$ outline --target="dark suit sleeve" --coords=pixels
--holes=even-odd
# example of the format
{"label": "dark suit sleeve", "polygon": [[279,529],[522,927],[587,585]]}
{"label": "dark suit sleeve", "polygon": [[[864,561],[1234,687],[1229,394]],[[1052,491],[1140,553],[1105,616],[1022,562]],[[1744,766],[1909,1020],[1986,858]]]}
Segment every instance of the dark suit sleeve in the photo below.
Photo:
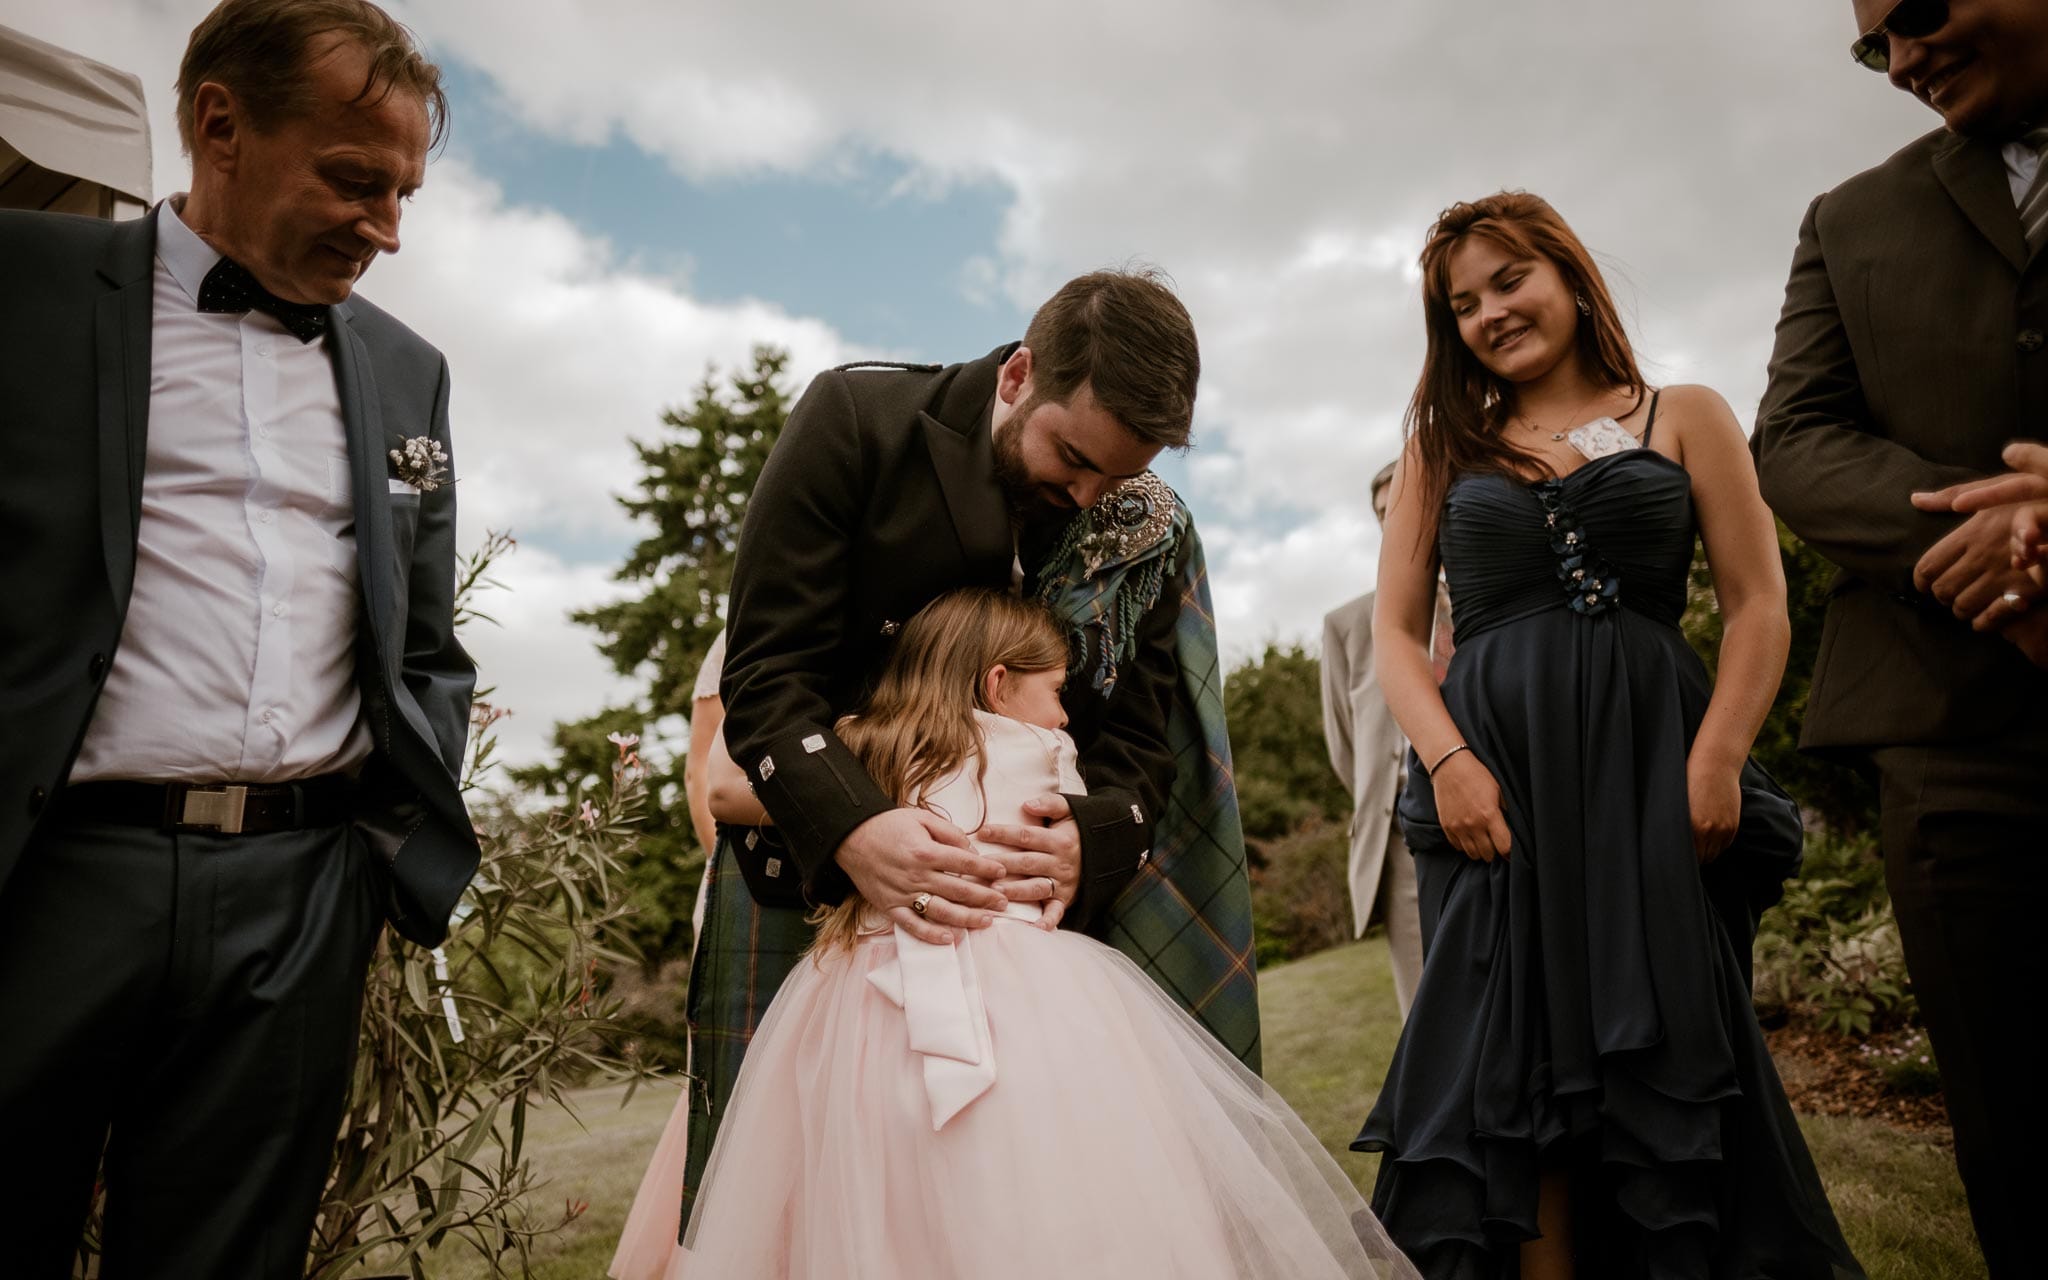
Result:
{"label": "dark suit sleeve", "polygon": [[851,585],[849,578],[867,495],[857,411],[842,374],[819,375],[793,409],[751,495],[742,528],[728,607],[728,653],[721,681],[727,744],[796,860],[812,901],[837,902],[852,885],[833,859],[850,831],[874,815],[896,807],[834,732],[828,673],[838,666]]}
{"label": "dark suit sleeve", "polygon": [[[468,736],[470,708],[477,670],[456,637],[454,624],[456,484],[421,493],[419,519],[412,552],[402,677],[435,734],[437,752],[453,777],[460,778]],[[430,430],[449,455],[448,472],[456,475],[449,423],[449,374],[445,359],[440,366]]]}
{"label": "dark suit sleeve", "polygon": [[1863,393],[1863,378],[1849,340],[1820,229],[1823,195],[1810,205],[1802,225],[1777,332],[1767,388],[1752,443],[1763,493],[1770,506],[1802,539],[1850,573],[1892,593],[1913,593],[1912,569],[1923,553],[1957,523],[1954,517],[1921,513],[1910,504],[1910,495],[1976,477],[1969,469],[1933,463],[1878,433]]}
{"label": "dark suit sleeve", "polygon": [[1141,639],[1133,658],[1119,666],[1117,683],[1099,731],[1081,755],[1081,769],[1090,793],[1067,797],[1078,825],[1082,847],[1081,884],[1066,917],[1069,926],[1089,929],[1123,890],[1150,855],[1157,824],[1163,813],[1177,767],[1167,740],[1166,723],[1178,693],[1180,675],[1175,638],[1181,607],[1180,587],[1193,546],[1193,538],[1185,540],[1161,597],[1141,620]]}

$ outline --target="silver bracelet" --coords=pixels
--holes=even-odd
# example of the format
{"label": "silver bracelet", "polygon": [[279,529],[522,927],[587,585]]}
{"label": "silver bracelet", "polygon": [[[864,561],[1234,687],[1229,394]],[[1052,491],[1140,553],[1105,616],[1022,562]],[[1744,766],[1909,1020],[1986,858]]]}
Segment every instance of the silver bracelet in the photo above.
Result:
{"label": "silver bracelet", "polygon": [[1426,775],[1432,778],[1443,764],[1458,753],[1471,750],[1469,744],[1460,743],[1449,750],[1439,757],[1436,762],[1427,768]]}

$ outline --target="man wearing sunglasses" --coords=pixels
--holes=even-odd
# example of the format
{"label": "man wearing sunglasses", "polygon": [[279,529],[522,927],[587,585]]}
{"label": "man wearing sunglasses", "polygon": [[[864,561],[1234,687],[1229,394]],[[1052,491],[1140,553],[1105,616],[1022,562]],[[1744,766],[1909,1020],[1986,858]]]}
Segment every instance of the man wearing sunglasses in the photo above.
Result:
{"label": "man wearing sunglasses", "polygon": [[2001,448],[2014,437],[2048,437],[2048,184],[2039,180],[2048,127],[2048,0],[1854,0],[1854,58],[1939,112],[1945,125],[1812,202],[1800,232],[1754,444],[1764,494],[1788,526],[1838,565],[1801,743],[1860,767],[1877,785],[1887,877],[1914,986],[1938,1059],[1976,1229],[1994,1277],[2041,1275],[2035,1216],[2048,1194],[2048,1126],[2036,1095],[2031,1016],[1999,994],[2038,965],[2039,903],[2048,897],[2048,609],[2034,581],[2010,565],[2008,512],[1957,515],[1916,508],[1912,498],[1999,472]]}

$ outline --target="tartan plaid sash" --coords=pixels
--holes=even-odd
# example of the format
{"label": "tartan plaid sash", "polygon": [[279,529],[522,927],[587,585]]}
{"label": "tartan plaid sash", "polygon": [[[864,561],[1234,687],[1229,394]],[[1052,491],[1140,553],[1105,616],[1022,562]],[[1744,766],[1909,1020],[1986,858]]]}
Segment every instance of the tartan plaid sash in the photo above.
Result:
{"label": "tartan plaid sash", "polygon": [[[1177,764],[1164,815],[1158,823],[1151,858],[1111,907],[1102,939],[1123,952],[1253,1071],[1260,1069],[1260,1038],[1247,864],[1224,711],[1221,669],[1202,545],[1186,506],[1166,483],[1149,472],[1121,486],[1072,522],[1042,577],[1038,596],[1070,624],[1079,642],[1080,658],[1073,673],[1107,697],[1114,689],[1117,664],[1130,658],[1139,643],[1142,618],[1168,589],[1181,596],[1175,640],[1180,685],[1168,718],[1167,739]],[[1168,578],[1184,548],[1186,561],[1177,582]]]}
{"label": "tartan plaid sash", "polygon": [[[1204,557],[1191,517],[1173,491],[1148,473],[1121,487],[1074,521],[1042,575],[1040,596],[1074,627],[1080,661],[1074,673],[1107,696],[1114,689],[1116,665],[1136,647],[1139,620],[1167,588],[1181,593],[1175,641],[1181,684],[1166,730],[1178,766],[1151,859],[1109,910],[1103,940],[1125,953],[1254,1071],[1259,1069],[1260,1042],[1246,861],[1223,711],[1221,672]],[[706,886],[705,922],[689,980],[690,1114],[681,1222],[687,1225],[713,1143],[750,1041],[775,994],[812,940],[802,909],[760,907],[747,890],[723,828]],[[1183,545],[1188,554],[1178,582],[1166,578]],[[1107,509],[1119,523],[1106,537],[1096,513]]]}

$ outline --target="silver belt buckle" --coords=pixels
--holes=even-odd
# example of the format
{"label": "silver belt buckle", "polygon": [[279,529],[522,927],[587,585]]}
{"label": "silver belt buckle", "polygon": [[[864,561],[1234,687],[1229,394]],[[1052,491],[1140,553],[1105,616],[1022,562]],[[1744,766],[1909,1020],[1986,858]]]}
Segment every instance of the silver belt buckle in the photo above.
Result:
{"label": "silver belt buckle", "polygon": [[216,788],[190,788],[185,794],[180,823],[189,826],[212,826],[222,834],[241,834],[248,787],[237,784]]}

